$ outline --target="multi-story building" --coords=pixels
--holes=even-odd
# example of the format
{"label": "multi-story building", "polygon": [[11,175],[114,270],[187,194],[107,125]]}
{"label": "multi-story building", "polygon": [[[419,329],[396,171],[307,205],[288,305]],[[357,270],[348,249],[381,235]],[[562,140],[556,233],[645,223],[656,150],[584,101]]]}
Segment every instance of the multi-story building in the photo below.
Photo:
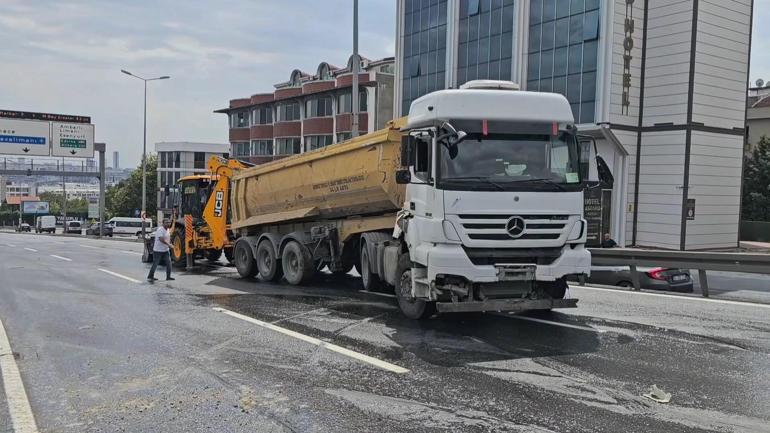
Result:
{"label": "multi-story building", "polygon": [[[68,200],[77,199],[98,199],[99,195],[99,184],[86,183],[66,182],[66,194]],[[38,193],[50,192],[59,194],[63,193],[63,189],[61,183],[57,184],[45,185],[38,186]]]}
{"label": "multi-story building", "polygon": [[37,185],[33,183],[21,182],[7,182],[4,186],[4,198],[11,197],[32,197],[37,195],[38,190]]}
{"label": "multi-story building", "polygon": [[120,151],[113,151],[113,163],[112,168],[115,169],[120,169],[119,152]]}
{"label": "multi-story building", "polygon": [[170,193],[174,190],[176,182],[182,177],[195,174],[205,173],[207,169],[207,163],[211,156],[217,155],[227,158],[230,154],[230,148],[229,144],[188,142],[160,142],[155,144],[155,149],[158,155],[157,182],[158,187],[157,194],[158,209],[168,211],[171,207],[171,197]]}
{"label": "multi-story building", "polygon": [[[742,161],[753,1],[749,0],[710,1],[624,0],[397,0],[397,20],[395,100],[396,115],[407,114],[411,101],[431,91],[457,87],[473,79],[499,79],[517,81],[524,90],[562,93],[569,101],[580,130],[597,138],[599,149],[615,174],[609,232],[621,244],[680,249],[735,247],[738,242]],[[593,161],[590,148],[584,152],[586,161]]]}
{"label": "multi-story building", "polygon": [[[214,111],[227,114],[229,119],[229,137],[234,157],[256,163],[260,163],[322,147],[348,139],[352,136],[352,65],[350,59],[346,68],[340,68],[324,62],[319,65],[314,75],[294,69],[288,81],[276,84],[273,92],[255,94],[245,98],[231,100],[228,108]],[[393,57],[374,61],[362,58],[359,76],[359,132],[363,134],[382,128],[393,116]]]}

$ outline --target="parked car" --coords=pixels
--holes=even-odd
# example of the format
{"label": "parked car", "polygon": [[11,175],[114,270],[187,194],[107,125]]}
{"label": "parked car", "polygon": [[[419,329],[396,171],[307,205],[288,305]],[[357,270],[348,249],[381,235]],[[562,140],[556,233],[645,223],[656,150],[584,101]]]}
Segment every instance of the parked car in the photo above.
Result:
{"label": "parked car", "polygon": [[[640,284],[642,289],[675,291],[680,292],[693,292],[693,283],[689,271],[684,269],[657,267],[651,268],[637,267]],[[586,281],[590,283],[619,286],[624,287],[633,287],[630,268],[627,266],[592,266],[591,271],[591,275]]]}
{"label": "parked car", "polygon": [[56,225],[56,217],[52,215],[48,215],[44,216],[37,216],[35,224],[35,233],[41,233],[45,232],[50,233],[55,233]]}
{"label": "parked car", "polygon": [[64,233],[67,234],[82,234],[82,226],[81,222],[77,221],[67,221],[64,228]]}
{"label": "parked car", "polygon": [[[86,235],[94,235],[98,236],[100,231],[99,226],[100,225],[98,222],[90,225],[86,230]],[[107,236],[112,237],[113,235],[113,229],[110,224],[106,222],[102,224],[102,232],[103,236]]]}
{"label": "parked car", "polygon": [[17,231],[22,232],[31,232],[31,226],[27,223],[23,223],[18,226]]}

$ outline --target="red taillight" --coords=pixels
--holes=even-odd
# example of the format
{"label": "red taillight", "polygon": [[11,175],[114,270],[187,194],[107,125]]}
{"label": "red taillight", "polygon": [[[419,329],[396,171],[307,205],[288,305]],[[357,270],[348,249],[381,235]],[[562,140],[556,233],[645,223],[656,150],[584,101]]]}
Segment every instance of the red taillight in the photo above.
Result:
{"label": "red taillight", "polygon": [[649,277],[656,280],[665,280],[667,279],[663,276],[664,268],[663,268],[657,267],[659,268],[654,268],[646,272]]}

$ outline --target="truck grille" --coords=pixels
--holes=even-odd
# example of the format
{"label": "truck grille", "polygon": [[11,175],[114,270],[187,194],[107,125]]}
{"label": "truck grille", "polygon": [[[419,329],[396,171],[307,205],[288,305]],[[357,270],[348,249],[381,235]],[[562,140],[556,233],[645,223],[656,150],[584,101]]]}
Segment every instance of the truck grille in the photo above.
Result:
{"label": "truck grille", "polygon": [[506,232],[506,224],[511,217],[516,216],[523,218],[526,222],[526,231],[514,240],[556,240],[560,238],[569,222],[569,215],[555,215],[551,214],[541,215],[530,214],[524,215],[498,214],[460,214],[459,217],[461,226],[469,239],[478,240],[512,241],[512,237]]}

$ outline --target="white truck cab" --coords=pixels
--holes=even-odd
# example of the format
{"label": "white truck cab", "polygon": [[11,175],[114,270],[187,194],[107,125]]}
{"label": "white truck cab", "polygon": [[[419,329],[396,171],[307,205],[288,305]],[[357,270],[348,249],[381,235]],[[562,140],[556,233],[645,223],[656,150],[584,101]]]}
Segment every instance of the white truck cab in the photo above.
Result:
{"label": "white truck cab", "polygon": [[580,176],[577,134],[570,105],[564,96],[551,93],[521,92],[514,83],[495,81],[473,81],[458,89],[441,90],[422,97],[412,102],[406,128],[408,134],[402,144],[402,169],[398,180],[406,185],[406,198],[393,237],[402,239],[408,252],[410,266],[402,265],[396,290],[401,308],[408,317],[420,318],[438,312],[544,309],[576,306],[576,299],[564,299],[567,275],[590,274],[591,256],[585,247],[587,226],[583,216],[583,180]]}

